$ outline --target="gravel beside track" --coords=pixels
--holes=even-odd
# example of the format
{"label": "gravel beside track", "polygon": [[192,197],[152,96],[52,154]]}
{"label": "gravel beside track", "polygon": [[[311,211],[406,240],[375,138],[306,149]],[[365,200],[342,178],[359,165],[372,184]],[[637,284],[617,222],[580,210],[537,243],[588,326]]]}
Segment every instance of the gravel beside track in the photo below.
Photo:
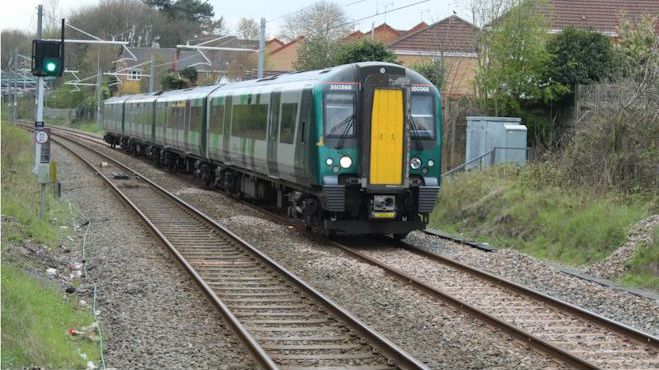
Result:
{"label": "gravel beside track", "polygon": [[[177,199],[166,194],[130,169],[112,163],[100,167],[99,172],[126,201],[130,203],[197,279],[223,312],[223,316],[250,346],[250,351],[258,355],[259,364],[267,368],[274,368],[278,365],[285,368],[388,369],[398,368],[411,369],[425,369],[426,367],[356,320],[340,308],[316,294],[314,289],[281,269],[258,250],[239,239]],[[106,159],[86,149],[67,142],[67,147],[72,148],[88,162],[101,164]]]}
{"label": "gravel beside track", "polygon": [[601,285],[562,273],[557,266],[545,263],[511,249],[499,249],[494,253],[489,253],[465,247],[460,244],[446,241],[438,237],[419,232],[414,232],[407,237],[406,242],[465,264],[502,277],[560,299],[655,336],[659,336],[659,301]]}
{"label": "gravel beside track", "polygon": [[100,323],[104,334],[105,360],[108,367],[127,369],[142,368],[175,368],[252,369],[255,365],[242,346],[225,327],[216,309],[198,289],[187,273],[161,244],[157,243],[141,223],[84,164],[61,147],[53,145],[53,158],[57,161],[63,199],[78,205],[85,217],[91,220],[90,240],[87,248],[88,280],[97,284],[97,307]]}
{"label": "gravel beside track", "polygon": [[[539,355],[512,345],[481,323],[458,313],[450,307],[439,304],[384,276],[380,270],[354,261],[334,249],[314,242],[287,227],[263,220],[257,212],[239,204],[224,195],[195,188],[189,181],[177,178],[144,162],[115,151],[115,156],[135,167],[184,199],[213,217],[231,217],[220,220],[245,238],[262,246],[264,251],[338,302],[417,357],[426,361],[432,368],[539,368],[556,366]],[[521,283],[653,334],[657,331],[657,302],[583,281],[563,274],[548,265],[514,251],[500,250],[496,253],[484,253],[420,233],[412,233],[407,241]]]}
{"label": "gravel beside track", "polygon": [[[293,270],[354,313],[402,347],[435,369],[479,369],[483,368],[504,369],[562,368],[555,363],[487,327],[481,322],[461,313],[450,306],[438,302],[386,275],[381,269],[359,262],[335,249],[317,244],[287,227],[254,216],[235,216],[221,221],[261,246],[264,251]],[[254,233],[254,228],[261,232]]]}
{"label": "gravel beside track", "polygon": [[487,279],[477,277],[472,274],[422,255],[396,247],[392,240],[384,241],[381,242],[371,240],[350,244],[359,245],[357,249],[365,255],[401,271],[493,316],[514,325],[539,338],[555,345],[601,368],[659,368],[659,358],[656,346],[636,342],[619,333],[612,333],[610,328],[553,307],[540,300],[526,296]]}

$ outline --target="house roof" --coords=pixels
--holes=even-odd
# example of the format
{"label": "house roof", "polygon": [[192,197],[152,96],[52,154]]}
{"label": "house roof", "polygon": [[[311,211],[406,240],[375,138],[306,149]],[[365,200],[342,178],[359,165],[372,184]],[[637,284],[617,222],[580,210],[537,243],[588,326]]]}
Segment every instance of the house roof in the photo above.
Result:
{"label": "house roof", "polygon": [[[132,60],[133,56],[124,48],[120,56],[120,59],[126,59],[121,62],[127,67],[140,64],[149,61],[153,55],[157,63],[166,63],[170,61],[174,61],[176,54],[176,48],[160,48],[138,47],[127,47],[137,60]],[[134,70],[142,70],[149,67],[147,66],[140,66],[133,68],[128,68]]]}
{"label": "house roof", "polygon": [[[659,16],[659,0],[550,0],[551,25],[552,30],[560,30],[567,27],[590,28],[596,31],[613,36],[616,36],[621,16],[624,12],[628,18],[634,21],[640,20],[643,15]],[[659,32],[659,23],[656,28]]]}
{"label": "house roof", "polygon": [[274,54],[282,50],[298,43],[304,40],[304,36],[300,36],[295,39],[285,44],[278,48],[277,48],[270,52],[270,55]]}
{"label": "house roof", "polygon": [[395,50],[451,52],[465,53],[476,53],[474,41],[478,28],[469,22],[455,15],[452,15],[429,26],[410,33],[394,42],[389,46]]}
{"label": "house roof", "polygon": [[[395,41],[404,36],[417,31],[424,28],[428,26],[425,22],[421,22],[408,30],[396,29],[385,23],[380,24],[372,30],[375,34],[375,38],[381,41],[386,43],[390,43]],[[371,36],[371,31],[363,32],[358,30],[351,33],[344,38],[346,39],[355,41],[367,36]],[[389,35],[390,37],[384,36]]]}
{"label": "house roof", "polygon": [[194,67],[199,72],[222,72],[226,71],[229,65],[245,53],[246,52],[240,51],[212,50],[204,50],[203,53],[206,57],[202,56],[197,50],[182,50],[179,55],[176,64],[176,70],[180,71],[188,67]]}
{"label": "house roof", "polygon": [[411,30],[404,31],[406,35],[420,30],[424,28],[428,27],[428,24],[422,21],[418,24],[410,29]]}
{"label": "house roof", "polygon": [[267,41],[266,40],[266,45],[275,44],[279,45],[280,46],[284,45],[285,43],[279,39],[275,37],[271,39]]}
{"label": "house roof", "polygon": [[364,33],[359,30],[357,30],[351,33],[347,36],[344,38],[351,40],[358,40],[364,36]]}

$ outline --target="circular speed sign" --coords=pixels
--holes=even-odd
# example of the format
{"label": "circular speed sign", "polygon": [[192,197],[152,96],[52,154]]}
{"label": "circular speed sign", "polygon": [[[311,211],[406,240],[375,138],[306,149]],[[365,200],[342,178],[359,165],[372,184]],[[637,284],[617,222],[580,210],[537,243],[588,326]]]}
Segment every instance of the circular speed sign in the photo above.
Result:
{"label": "circular speed sign", "polygon": [[36,142],[40,144],[44,144],[49,141],[49,136],[47,132],[42,130],[36,132],[35,137]]}

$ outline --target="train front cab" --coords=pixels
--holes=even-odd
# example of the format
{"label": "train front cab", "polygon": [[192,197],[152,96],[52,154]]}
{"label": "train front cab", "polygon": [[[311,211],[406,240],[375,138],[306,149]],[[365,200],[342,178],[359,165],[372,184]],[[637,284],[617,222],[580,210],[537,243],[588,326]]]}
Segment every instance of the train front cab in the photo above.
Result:
{"label": "train front cab", "polygon": [[327,83],[323,89],[323,113],[324,133],[321,154],[323,209],[330,214],[323,219],[325,232],[338,232],[342,234],[389,233],[401,237],[414,230],[424,229],[435,203],[439,189],[440,163],[440,115],[439,94],[435,87],[416,73],[397,65],[368,63],[357,68],[356,79],[362,83]]}

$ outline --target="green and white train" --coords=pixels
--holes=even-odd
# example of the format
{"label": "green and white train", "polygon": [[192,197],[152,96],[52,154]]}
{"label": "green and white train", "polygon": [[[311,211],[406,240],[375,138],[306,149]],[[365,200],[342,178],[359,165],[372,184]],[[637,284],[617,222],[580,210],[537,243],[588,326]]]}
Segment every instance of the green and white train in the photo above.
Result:
{"label": "green and white train", "polygon": [[129,152],[150,157],[157,165],[196,174],[208,185],[238,196],[275,205],[287,210],[289,216],[303,219],[308,228],[328,234],[391,234],[400,238],[412,231],[424,228],[435,205],[440,185],[441,150],[440,92],[426,79],[414,71],[399,65],[379,62],[366,62],[338,66],[322,70],[294,73],[229,84],[110,98],[104,104],[105,140],[113,146],[119,145]]}

